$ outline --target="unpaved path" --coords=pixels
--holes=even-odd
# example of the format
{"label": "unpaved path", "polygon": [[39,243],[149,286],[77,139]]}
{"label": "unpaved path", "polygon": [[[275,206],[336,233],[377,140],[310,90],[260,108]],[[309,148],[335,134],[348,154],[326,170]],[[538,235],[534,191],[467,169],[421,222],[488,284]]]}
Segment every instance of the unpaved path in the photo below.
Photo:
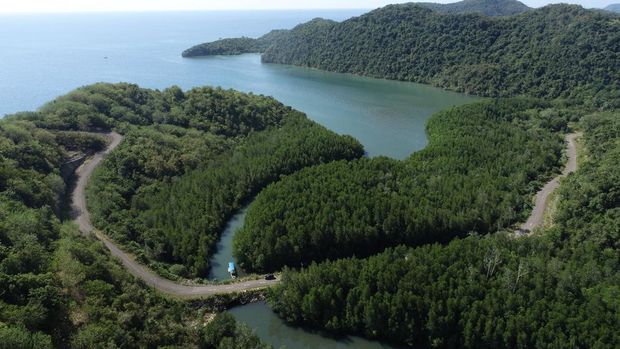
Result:
{"label": "unpaved path", "polygon": [[100,239],[115,257],[119,258],[128,272],[142,280],[147,284],[164,293],[176,296],[187,297],[194,297],[233,293],[248,290],[264,288],[274,285],[280,280],[252,280],[226,284],[219,284],[192,286],[182,285],[161,277],[136,261],[133,257],[122,250],[106,236],[92,226],[89,213],[86,206],[85,189],[94,169],[100,164],[104,157],[119,145],[123,138],[120,134],[113,132],[105,134],[111,141],[106,150],[98,153],[88,160],[76,171],[77,181],[72,195],[73,207],[76,216],[75,220],[81,232],[86,235],[94,232],[95,236]]}
{"label": "unpaved path", "polygon": [[528,234],[535,229],[541,226],[543,222],[545,212],[548,206],[549,197],[559,186],[560,179],[577,170],[577,160],[576,139],[580,137],[581,133],[573,133],[567,135],[565,139],[567,146],[566,150],[568,159],[564,169],[561,174],[550,181],[536,194],[535,205],[530,216],[526,222],[520,226],[520,228],[517,232],[518,235]]}

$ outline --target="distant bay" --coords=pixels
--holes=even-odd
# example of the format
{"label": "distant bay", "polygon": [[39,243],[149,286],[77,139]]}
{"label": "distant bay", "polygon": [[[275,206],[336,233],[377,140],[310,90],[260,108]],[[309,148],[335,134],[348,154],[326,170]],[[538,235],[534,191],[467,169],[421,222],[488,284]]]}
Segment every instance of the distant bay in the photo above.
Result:
{"label": "distant bay", "polygon": [[445,107],[470,101],[470,97],[422,85],[357,77],[286,66],[261,64],[259,55],[186,59],[180,57],[182,50],[196,43],[225,37],[258,36],[274,28],[290,28],[302,22],[319,16],[341,21],[365,11],[309,11],[157,13],[81,14],[0,16],[0,105],[0,115],[26,110],[34,110],[44,103],[77,87],[96,82],[133,82],[145,87],[164,88],[175,84],[185,88],[204,85],[212,85],[269,95],[308,114],[310,118],[339,133],[352,135],[362,142],[371,156],[380,155],[402,158],[425,146],[424,122],[432,113]]}

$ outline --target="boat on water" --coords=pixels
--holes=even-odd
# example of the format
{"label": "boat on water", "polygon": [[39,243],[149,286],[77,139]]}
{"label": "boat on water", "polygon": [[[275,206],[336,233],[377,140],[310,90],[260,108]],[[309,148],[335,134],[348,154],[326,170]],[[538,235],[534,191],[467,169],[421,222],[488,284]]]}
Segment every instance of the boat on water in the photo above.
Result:
{"label": "boat on water", "polygon": [[228,267],[228,272],[233,279],[236,278],[236,270],[234,262],[229,262]]}

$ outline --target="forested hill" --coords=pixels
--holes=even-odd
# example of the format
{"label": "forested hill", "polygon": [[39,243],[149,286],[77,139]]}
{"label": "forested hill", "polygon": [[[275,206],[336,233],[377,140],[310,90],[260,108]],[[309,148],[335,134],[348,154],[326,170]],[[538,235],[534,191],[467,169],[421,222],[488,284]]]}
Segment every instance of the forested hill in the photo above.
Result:
{"label": "forested hill", "polygon": [[[122,196],[110,205],[131,194],[131,185],[146,171],[167,173],[206,158],[232,141],[286,119],[288,109],[269,98],[205,88],[184,93],[178,87],[155,92],[127,84],[98,84],[79,89],[50,103],[38,111],[8,116],[0,120],[0,349],[97,348],[267,348],[251,331],[228,315],[218,315],[209,325],[205,324],[205,312],[188,303],[166,298],[139,283],[114,260],[104,246],[93,238],[83,237],[63,209],[66,205],[66,192],[72,181],[63,170],[66,161],[78,154],[95,152],[105,147],[105,137],[82,131],[96,131],[114,127],[126,134],[125,140],[135,139],[135,128],[143,127],[140,147],[123,159],[121,178],[106,188],[108,194]],[[116,219],[123,213],[115,207]],[[155,149],[157,139],[163,147]]]}
{"label": "forested hill", "polygon": [[[286,37],[291,34],[291,30],[274,30],[269,33],[257,39],[245,37],[237,38],[227,38],[201,44],[192,47],[186,50],[182,54],[183,57],[191,57],[221,55],[235,55],[247,53],[261,53],[268,49],[275,41]],[[530,10],[530,8],[517,0],[464,0],[455,3],[445,4],[426,2],[412,3],[416,5],[427,8],[440,13],[459,14],[478,13],[490,16],[505,16],[517,14]],[[328,25],[337,24],[334,21],[322,19],[316,19],[292,29],[294,31],[300,31],[316,25]]]}
{"label": "forested hill", "polygon": [[337,160],[359,158],[364,153],[361,145],[351,137],[338,135],[307,119],[304,114],[283,105],[272,98],[207,87],[183,91],[177,87],[157,91],[126,84],[112,85],[100,84],[80,89],[49,104],[41,110],[47,117],[36,121],[44,125],[82,129],[99,125],[106,127],[114,126],[125,136],[123,141],[94,172],[86,191],[87,201],[94,225],[161,274],[170,278],[204,276],[209,272],[209,261],[226,221],[249,198],[268,184],[305,167]]}
{"label": "forested hill", "polygon": [[[414,3],[387,6],[340,23],[318,18],[289,30],[274,31],[258,39],[226,39],[193,47],[182,53],[186,57],[220,54],[232,54],[262,52],[262,62],[298,65],[330,71],[429,84],[461,92],[482,96],[502,97],[524,95],[539,97],[577,97],[586,102],[597,106],[620,105],[619,97],[613,92],[620,87],[620,23],[615,15],[601,11],[587,10],[575,5],[552,5],[508,17],[491,17],[480,14],[454,14],[438,13]],[[445,12],[456,12],[458,7],[444,7]],[[479,2],[467,2],[472,8]]]}
{"label": "forested hill", "polygon": [[[375,77],[426,83],[462,92],[483,96],[502,96],[525,95],[551,98],[578,94],[586,100],[602,90],[617,91],[620,80],[620,23],[614,15],[588,10],[572,5],[552,5],[507,17],[490,17],[477,14],[461,15],[439,14],[414,4],[388,6],[340,23],[325,25],[300,26],[273,43],[263,54],[263,62],[289,64]],[[611,99],[602,92],[600,99]]]}
{"label": "forested hill", "polygon": [[488,233],[525,220],[532,195],[558,166],[563,142],[556,132],[565,129],[569,112],[552,110],[553,106],[547,102],[522,99],[500,99],[461,106],[434,114],[428,122],[427,130],[429,141],[427,147],[403,161],[377,158],[346,162],[341,161],[305,169],[277,182],[260,192],[248,210],[244,227],[235,235],[234,249],[239,265],[248,271],[276,271],[285,266],[295,267],[317,261],[355,256],[368,256],[381,252],[387,247],[403,244],[417,246],[432,242],[446,241],[469,232]]}
{"label": "forested hill", "polygon": [[416,4],[433,10],[438,12],[455,14],[480,13],[489,16],[505,16],[518,14],[530,10],[530,8],[521,2],[516,0],[465,0],[447,4],[433,3],[414,3]]}

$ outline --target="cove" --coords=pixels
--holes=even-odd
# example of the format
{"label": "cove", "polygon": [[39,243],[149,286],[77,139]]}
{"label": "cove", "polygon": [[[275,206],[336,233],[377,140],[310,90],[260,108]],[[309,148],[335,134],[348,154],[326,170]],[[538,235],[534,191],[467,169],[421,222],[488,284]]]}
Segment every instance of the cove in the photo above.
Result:
{"label": "cove", "polygon": [[202,67],[200,74],[204,74],[206,80],[214,81],[213,85],[272,96],[283,103],[303,112],[311,119],[339,134],[348,134],[358,139],[364,146],[368,156],[387,156],[398,159],[402,159],[426,146],[425,122],[433,113],[451,106],[463,104],[475,100],[476,98],[420,84],[368,78],[351,75],[326,72],[312,69],[272,64],[261,64],[259,54],[247,54],[238,56],[221,56],[187,59],[187,65]]}
{"label": "cove", "polygon": [[[22,110],[34,110],[43,103],[83,85],[99,82],[131,82],[145,87],[162,89],[174,85],[187,89],[198,86],[209,85],[272,96],[284,103],[307,114],[309,118],[340,134],[350,134],[362,142],[369,156],[386,156],[401,159],[426,146],[425,121],[436,111],[475,100],[475,98],[419,84],[373,79],[288,66],[261,64],[259,55],[183,59],[179,54],[185,49],[199,42],[215,40],[221,37],[259,36],[274,28],[288,28],[316,17],[342,20],[367,11],[285,11],[261,12],[80,14],[10,16],[0,16],[0,60],[3,68],[0,72],[0,116]],[[255,329],[262,340],[275,346],[286,345],[287,349],[306,348],[388,348],[379,343],[353,337],[338,340],[302,329],[288,326],[264,304],[253,304],[230,310],[235,317]],[[230,219],[213,260],[212,278],[227,279],[226,265],[231,259],[232,239],[236,230],[243,225],[244,210]]]}
{"label": "cove", "polygon": [[[367,78],[344,74],[338,74],[291,66],[260,64],[260,55],[248,54],[239,56],[224,56],[190,59],[188,64],[202,65],[209,77],[218,81],[223,86],[249,92],[271,95],[285,104],[306,113],[309,118],[340,134],[349,134],[357,138],[364,145],[368,156],[386,156],[403,159],[426,146],[425,123],[433,113],[442,109],[472,101],[476,98],[419,84]],[[385,344],[357,337],[336,338],[301,328],[291,326],[275,315],[264,302],[237,307],[230,310],[236,319],[250,326],[263,341],[277,347],[296,348],[361,348],[366,349],[393,348]],[[249,203],[230,219],[218,243],[216,253],[210,261],[211,268],[209,279],[214,280],[228,280],[227,263],[234,260],[232,254],[232,242],[235,234],[243,225]]]}

